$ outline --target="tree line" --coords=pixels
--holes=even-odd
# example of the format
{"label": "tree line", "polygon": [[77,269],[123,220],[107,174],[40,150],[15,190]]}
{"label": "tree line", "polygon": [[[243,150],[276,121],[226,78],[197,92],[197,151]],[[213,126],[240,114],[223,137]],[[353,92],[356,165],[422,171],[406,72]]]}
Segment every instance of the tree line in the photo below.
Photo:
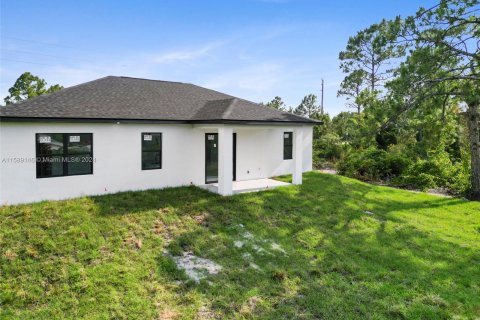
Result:
{"label": "tree line", "polygon": [[[327,115],[306,112],[305,106],[310,100],[306,97],[298,107],[290,111],[301,115],[319,118],[325,125],[315,127],[314,144],[315,161],[319,166],[329,163],[337,166],[340,173],[366,180],[377,180],[401,186],[424,189],[442,188],[480,200],[480,16],[479,0],[442,0],[430,8],[421,8],[413,15],[403,18],[399,16],[391,20],[383,20],[359,31],[348,39],[345,49],[339,53],[340,69],[345,75],[337,95],[346,97],[348,107],[353,108],[354,112],[343,112],[332,119]],[[266,104],[276,108],[283,106],[279,97]]]}
{"label": "tree line", "polygon": [[283,101],[281,97],[277,96],[270,101],[266,103],[260,102],[260,104],[271,108],[292,113],[298,115],[311,118],[319,118],[323,113],[322,106],[317,103],[317,96],[313,94],[307,94],[302,100],[298,106],[294,108],[292,107],[287,107]]}

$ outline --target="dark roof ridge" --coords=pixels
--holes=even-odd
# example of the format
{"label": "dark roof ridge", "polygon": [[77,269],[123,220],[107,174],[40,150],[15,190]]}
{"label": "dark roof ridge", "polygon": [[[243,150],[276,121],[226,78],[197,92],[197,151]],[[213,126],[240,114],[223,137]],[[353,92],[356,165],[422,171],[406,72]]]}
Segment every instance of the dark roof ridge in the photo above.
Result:
{"label": "dark roof ridge", "polygon": [[[266,106],[263,104],[255,102],[241,98],[233,96],[229,94],[208,88],[203,87],[195,84],[189,84],[191,85],[202,89],[211,91],[216,93],[221,94],[228,96],[229,96],[233,99],[237,99],[239,101],[243,101],[257,105],[260,108],[270,109],[272,108]],[[289,112],[276,109],[277,111],[283,113],[281,114],[293,115],[300,118],[313,122],[320,122],[317,120],[308,118],[303,116],[297,115],[294,114]],[[220,100],[228,100],[226,99],[217,99]]]}
{"label": "dark roof ridge", "polygon": [[230,102],[227,107],[225,111],[224,112],[223,111],[222,118],[227,119],[232,112],[234,106],[238,100],[238,98],[234,98],[236,97],[230,99],[226,99],[226,100],[230,100]]}
{"label": "dark roof ridge", "polygon": [[185,82],[177,81],[162,80],[156,79],[150,79],[137,77],[125,76],[107,76],[110,77],[123,78],[127,79],[140,80],[149,81],[160,82],[171,83],[175,83],[187,85],[193,85],[193,84]]}

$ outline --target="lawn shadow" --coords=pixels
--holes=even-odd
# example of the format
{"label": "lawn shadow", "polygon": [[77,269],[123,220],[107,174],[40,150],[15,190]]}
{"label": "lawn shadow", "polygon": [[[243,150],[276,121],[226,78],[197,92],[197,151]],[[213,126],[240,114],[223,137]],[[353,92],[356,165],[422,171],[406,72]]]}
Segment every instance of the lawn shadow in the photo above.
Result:
{"label": "lawn shadow", "polygon": [[214,194],[199,188],[191,186],[187,187],[176,187],[161,189],[156,189],[137,191],[130,191],[98,196],[94,196],[90,197],[98,209],[97,213],[101,215],[119,215],[127,213],[133,213],[170,207],[182,210],[187,210],[201,202],[210,201],[214,198],[216,198]]}

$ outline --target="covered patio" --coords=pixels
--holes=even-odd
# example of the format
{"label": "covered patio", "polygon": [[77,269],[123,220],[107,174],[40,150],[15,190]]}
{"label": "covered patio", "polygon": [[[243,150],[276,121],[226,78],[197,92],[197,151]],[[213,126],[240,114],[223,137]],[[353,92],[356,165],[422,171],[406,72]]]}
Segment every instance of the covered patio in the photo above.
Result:
{"label": "covered patio", "polygon": [[[278,164],[283,165],[288,163],[291,168],[288,173],[292,173],[292,184],[302,184],[303,143],[304,137],[302,125],[294,124],[280,128],[274,125],[250,125],[246,127],[241,125],[213,124],[207,125],[194,125],[205,133],[205,155],[206,167],[205,171],[206,183],[198,186],[202,188],[225,196],[235,194],[265,190],[291,184],[268,178],[276,175],[275,170],[271,168],[255,176],[255,169],[262,166],[259,161],[264,158],[268,158],[272,152],[274,143],[281,143],[276,150],[280,152],[276,157]],[[256,131],[260,140],[251,140],[248,152],[237,151],[237,139],[236,132],[247,127],[249,134]],[[284,130],[293,134],[291,156],[288,160],[282,160],[282,145]],[[239,165],[248,158],[253,163],[248,170],[242,170],[243,176],[236,175],[237,158],[241,159]],[[262,133],[272,129],[276,127],[277,133],[271,138],[262,138]],[[244,134],[239,134],[238,140],[241,144]],[[214,158],[213,165],[208,165],[212,162]],[[254,139],[254,135],[249,138]]]}

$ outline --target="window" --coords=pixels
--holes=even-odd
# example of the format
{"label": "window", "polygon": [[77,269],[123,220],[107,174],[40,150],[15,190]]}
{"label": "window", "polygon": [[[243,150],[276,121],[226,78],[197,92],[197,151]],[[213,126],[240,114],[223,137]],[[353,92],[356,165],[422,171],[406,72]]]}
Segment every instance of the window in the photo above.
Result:
{"label": "window", "polygon": [[284,143],[283,154],[284,160],[287,160],[292,159],[293,151],[293,132],[284,132]]}
{"label": "window", "polygon": [[162,133],[142,133],[142,170],[161,169],[162,165]]}
{"label": "window", "polygon": [[93,174],[93,160],[92,137],[92,133],[76,133],[72,134],[58,133],[40,133],[36,135],[36,172],[37,178],[42,178],[63,176]]}

